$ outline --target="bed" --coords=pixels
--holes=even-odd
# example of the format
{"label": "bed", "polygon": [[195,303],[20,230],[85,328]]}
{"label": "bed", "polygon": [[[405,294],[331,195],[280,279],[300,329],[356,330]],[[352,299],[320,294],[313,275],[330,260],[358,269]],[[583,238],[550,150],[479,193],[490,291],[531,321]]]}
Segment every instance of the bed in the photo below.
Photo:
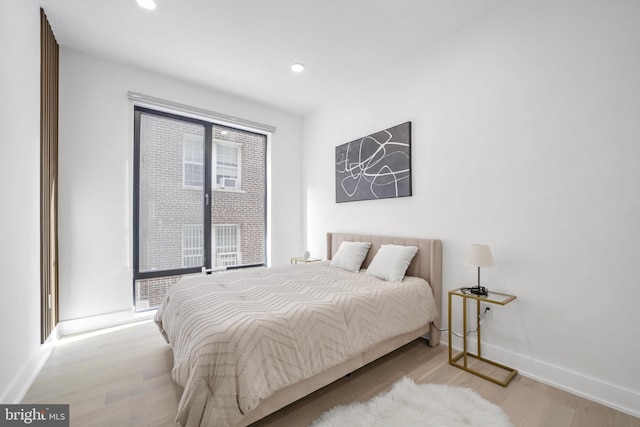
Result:
{"label": "bed", "polygon": [[[427,336],[429,346],[437,346],[441,338],[433,323],[438,324],[441,308],[441,240],[391,237],[343,233],[327,233],[327,261],[300,265],[249,269],[184,279],[171,288],[156,314],[155,321],[164,337],[172,346],[174,357],[173,380],[184,388],[178,408],[177,421],[183,427],[246,426],[422,336]],[[414,246],[418,248],[401,282],[381,280],[363,272],[351,272],[330,265],[343,242],[367,242],[371,244],[361,268],[367,269],[382,245]]]}

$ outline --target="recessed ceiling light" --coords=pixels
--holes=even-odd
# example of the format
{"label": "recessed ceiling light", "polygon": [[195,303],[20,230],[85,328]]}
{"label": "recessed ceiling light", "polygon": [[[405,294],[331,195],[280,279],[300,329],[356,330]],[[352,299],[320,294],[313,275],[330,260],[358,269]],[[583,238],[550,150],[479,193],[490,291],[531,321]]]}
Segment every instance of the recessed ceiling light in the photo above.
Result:
{"label": "recessed ceiling light", "polygon": [[294,63],[293,65],[292,63],[291,70],[294,72],[299,73],[303,71],[304,71],[305,66],[301,63]]}
{"label": "recessed ceiling light", "polygon": [[140,7],[150,10],[152,10],[156,8],[156,4],[154,0],[137,0],[137,4],[138,3]]}

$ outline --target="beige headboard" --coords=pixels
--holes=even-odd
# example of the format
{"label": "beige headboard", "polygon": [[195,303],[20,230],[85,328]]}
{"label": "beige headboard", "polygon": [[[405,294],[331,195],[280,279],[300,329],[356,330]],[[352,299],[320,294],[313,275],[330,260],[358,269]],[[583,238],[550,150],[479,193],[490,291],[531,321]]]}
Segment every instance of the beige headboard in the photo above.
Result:
{"label": "beige headboard", "polygon": [[[371,242],[372,245],[361,268],[366,268],[373,258],[382,244],[395,244],[409,246],[415,246],[419,248],[407,271],[407,275],[420,277],[426,280],[430,284],[438,310],[442,314],[442,251],[441,240],[436,239],[408,238],[368,235],[345,233],[330,233],[327,233],[327,259],[330,261],[337,251],[343,241],[350,241]],[[430,342],[432,338],[436,343],[439,342],[439,332],[436,328],[432,327],[430,333]],[[435,323],[439,325],[440,321]]]}

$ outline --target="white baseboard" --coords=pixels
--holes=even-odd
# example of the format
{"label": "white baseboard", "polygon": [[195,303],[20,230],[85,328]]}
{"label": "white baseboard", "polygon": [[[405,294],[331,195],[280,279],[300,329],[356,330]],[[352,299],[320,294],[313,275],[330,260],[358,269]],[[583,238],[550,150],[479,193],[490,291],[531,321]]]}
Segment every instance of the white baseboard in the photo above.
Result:
{"label": "white baseboard", "polygon": [[60,321],[57,326],[60,336],[65,336],[93,331],[139,321],[151,319],[155,314],[155,310],[146,311],[137,313],[132,309],[83,318]]}
{"label": "white baseboard", "polygon": [[[543,362],[527,360],[530,365],[532,362],[536,365],[536,372],[532,372],[522,369],[518,371],[523,376],[531,378],[554,387],[560,389],[631,415],[640,419],[640,393],[621,387],[549,364]],[[523,356],[517,355],[521,357],[526,360]]]}
{"label": "white baseboard", "polygon": [[26,363],[10,385],[0,397],[0,402],[11,404],[17,404],[21,403],[35,379],[51,354],[55,346],[55,342],[59,339],[59,334],[56,327],[44,344],[40,345],[39,349],[28,359]]}
{"label": "white baseboard", "polygon": [[152,319],[155,313],[155,310],[137,313],[133,310],[127,310],[119,312],[111,313],[79,319],[68,320],[59,322],[50,336],[44,344],[32,355],[9,387],[0,396],[0,402],[11,404],[17,404],[21,403],[37,376],[53,351],[56,344],[62,337],[70,335],[88,332],[111,327]]}
{"label": "white baseboard", "polygon": [[[636,417],[640,418],[640,393],[622,387],[607,383],[595,378],[587,376],[581,373],[571,371],[564,368],[540,361],[488,344],[482,341],[482,355],[490,359],[517,369],[519,374],[587,399]],[[468,344],[472,350],[476,348],[476,339],[469,339]],[[441,344],[448,345],[446,334],[442,334]],[[454,346],[457,351],[461,351],[461,348]]]}

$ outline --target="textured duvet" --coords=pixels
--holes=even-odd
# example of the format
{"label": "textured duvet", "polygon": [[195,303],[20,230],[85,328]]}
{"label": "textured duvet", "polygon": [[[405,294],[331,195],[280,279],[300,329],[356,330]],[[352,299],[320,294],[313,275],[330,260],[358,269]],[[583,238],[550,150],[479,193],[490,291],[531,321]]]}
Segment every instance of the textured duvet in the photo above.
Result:
{"label": "textured duvet", "polygon": [[177,421],[183,426],[231,426],[277,390],[319,373],[344,361],[388,338],[418,329],[439,317],[431,290],[426,280],[406,276],[403,282],[388,282],[369,276],[365,272],[353,273],[329,266],[328,262],[243,270],[186,278],[171,288],[156,314],[155,321],[166,340],[172,345],[174,356],[173,380],[185,388],[178,408]]}

